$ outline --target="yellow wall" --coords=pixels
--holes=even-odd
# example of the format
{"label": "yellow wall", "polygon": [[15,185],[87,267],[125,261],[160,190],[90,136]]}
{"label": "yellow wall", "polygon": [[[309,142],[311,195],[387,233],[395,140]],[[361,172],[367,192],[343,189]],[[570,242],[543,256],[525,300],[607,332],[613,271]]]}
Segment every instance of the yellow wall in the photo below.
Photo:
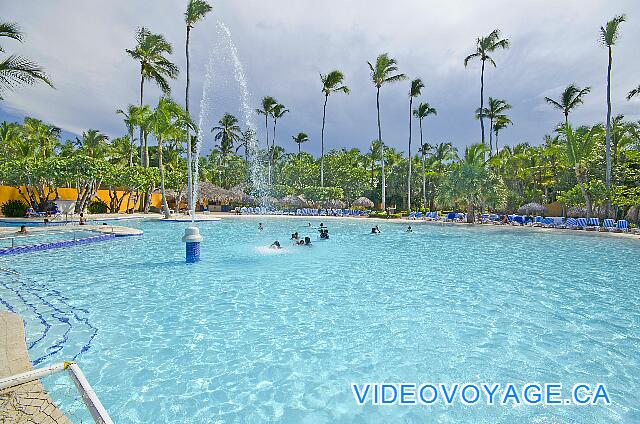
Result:
{"label": "yellow wall", "polygon": [[[19,194],[17,187],[7,186],[0,186],[0,205],[9,200],[20,200],[24,201],[23,197]],[[77,190],[74,188],[59,188],[58,192],[62,200],[77,200]],[[108,205],[110,201],[109,196],[109,191],[102,189],[97,191],[97,197],[103,201]],[[161,195],[154,193],[152,196],[152,206],[161,207]],[[126,210],[128,197],[126,195],[119,212],[125,212]],[[118,195],[120,196],[124,193],[118,190]],[[25,188],[21,186],[21,190],[26,193]]]}

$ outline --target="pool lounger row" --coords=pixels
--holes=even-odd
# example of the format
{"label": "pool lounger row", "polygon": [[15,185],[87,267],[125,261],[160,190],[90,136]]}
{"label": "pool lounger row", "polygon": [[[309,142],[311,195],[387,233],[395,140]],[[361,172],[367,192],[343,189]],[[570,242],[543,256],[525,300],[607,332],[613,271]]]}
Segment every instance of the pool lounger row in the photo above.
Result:
{"label": "pool lounger row", "polygon": [[260,215],[278,215],[301,216],[366,216],[370,214],[372,210],[335,209],[331,208],[326,209],[310,208],[287,209],[279,210],[274,208],[262,207],[243,207],[235,210],[241,214]]}

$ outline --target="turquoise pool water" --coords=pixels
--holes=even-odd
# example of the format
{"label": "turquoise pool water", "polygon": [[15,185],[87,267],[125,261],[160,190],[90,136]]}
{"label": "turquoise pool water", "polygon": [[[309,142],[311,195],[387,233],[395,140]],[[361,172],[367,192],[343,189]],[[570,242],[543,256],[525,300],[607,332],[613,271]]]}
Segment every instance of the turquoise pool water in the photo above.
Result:
{"label": "turquoise pool water", "polygon": [[[0,259],[0,268],[18,273],[0,272],[0,308],[16,310],[26,318],[31,358],[45,364],[76,358],[115,421],[121,423],[337,423],[640,423],[640,314],[639,241],[580,232],[514,230],[497,227],[413,224],[414,233],[405,233],[406,225],[381,223],[382,235],[369,235],[372,220],[327,220],[331,239],[317,242],[318,219],[273,219],[258,217],[199,224],[204,237],[201,264],[186,265],[181,237],[185,224],[148,222],[135,224],[145,231],[145,236]],[[578,382],[606,384],[612,403],[606,406],[443,406],[356,406],[350,384],[372,382],[459,383],[560,382],[569,387]],[[310,248],[289,246],[288,238],[293,231],[312,236],[315,245]],[[286,247],[278,253],[265,248],[277,238]],[[259,220],[266,225],[263,233],[256,231]]]}
{"label": "turquoise pool water", "polygon": [[86,238],[98,235],[101,233],[89,231],[64,229],[60,228],[44,232],[38,231],[31,231],[26,234],[12,233],[2,233],[0,236],[0,249],[8,248],[16,246],[20,246],[33,245]]}

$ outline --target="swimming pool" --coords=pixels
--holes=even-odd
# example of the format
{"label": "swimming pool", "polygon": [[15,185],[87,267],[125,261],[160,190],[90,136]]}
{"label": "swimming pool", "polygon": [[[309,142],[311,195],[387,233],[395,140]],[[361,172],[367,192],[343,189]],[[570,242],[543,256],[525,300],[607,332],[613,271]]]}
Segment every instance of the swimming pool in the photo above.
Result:
{"label": "swimming pool", "polygon": [[26,234],[19,234],[18,232],[10,233],[0,233],[0,249],[3,249],[18,246],[34,245],[48,243],[71,240],[75,240],[99,235],[100,233],[92,231],[67,229],[53,229],[49,231],[30,231]]}
{"label": "swimming pool", "polygon": [[[639,241],[588,233],[413,223],[414,233],[405,233],[406,225],[382,222],[380,236],[369,234],[373,220],[326,220],[331,238],[327,241],[317,241],[318,218],[311,219],[312,228],[304,227],[308,220],[254,217],[199,224],[204,238],[201,263],[186,265],[181,238],[185,223],[138,222],[145,236],[0,259],[0,267],[20,274],[1,273],[0,308],[11,307],[26,318],[31,358],[45,364],[76,358],[116,423],[245,423],[268,422],[305,423],[435,422],[452,423],[632,423],[640,420],[640,285],[638,261]],[[527,382],[606,383],[612,405],[591,407],[511,406],[356,406],[350,384],[376,382],[459,383],[474,382],[520,383]],[[293,232],[313,236],[312,248],[289,246],[288,237]],[[279,252],[264,248],[277,239],[286,247]],[[256,231],[259,220],[266,225],[263,233]]]}

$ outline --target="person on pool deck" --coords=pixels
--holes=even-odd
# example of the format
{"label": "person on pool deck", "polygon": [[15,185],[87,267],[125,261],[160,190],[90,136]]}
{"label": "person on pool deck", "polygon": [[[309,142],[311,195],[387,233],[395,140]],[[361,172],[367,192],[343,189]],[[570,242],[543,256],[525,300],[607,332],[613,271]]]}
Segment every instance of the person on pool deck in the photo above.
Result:
{"label": "person on pool deck", "polygon": [[262,223],[259,223],[258,228],[259,231],[263,231],[264,228]]}
{"label": "person on pool deck", "polygon": [[19,231],[16,233],[23,234],[24,234],[28,233],[27,227],[25,225],[21,225]]}
{"label": "person on pool deck", "polygon": [[271,249],[281,249],[281,245],[280,245],[279,241],[275,240],[270,246]]}
{"label": "person on pool deck", "polygon": [[501,224],[506,225],[510,224],[509,223],[508,217],[507,215],[503,215],[501,220]]}
{"label": "person on pool deck", "polygon": [[80,213],[79,224],[80,225],[86,225],[86,218],[85,218],[83,213]]}
{"label": "person on pool deck", "polygon": [[405,231],[409,233],[412,232],[412,227],[410,226],[408,226],[407,230]]}
{"label": "person on pool deck", "polygon": [[308,236],[304,238],[304,244],[307,246],[312,246],[310,237],[309,238]]}

